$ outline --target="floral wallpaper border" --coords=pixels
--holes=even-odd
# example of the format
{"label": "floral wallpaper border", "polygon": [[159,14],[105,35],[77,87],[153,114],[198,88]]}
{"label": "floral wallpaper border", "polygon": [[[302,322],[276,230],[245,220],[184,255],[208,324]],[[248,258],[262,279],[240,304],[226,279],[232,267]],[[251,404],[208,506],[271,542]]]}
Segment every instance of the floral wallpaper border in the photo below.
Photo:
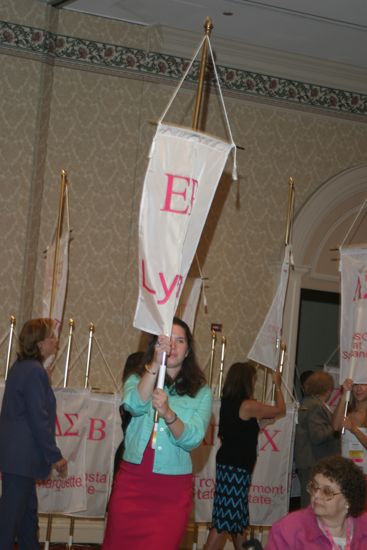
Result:
{"label": "floral wallpaper border", "polygon": [[[49,59],[75,62],[100,68],[116,69],[142,76],[146,75],[177,80],[181,77],[189,62],[187,59],[175,56],[73,37],[53,33],[46,30],[8,22],[0,21],[0,48],[8,49],[41,55]],[[216,66],[223,90],[258,98],[287,101],[292,104],[321,108],[336,113],[343,113],[351,115],[367,116],[367,95],[350,91],[341,90],[287,79],[224,66]],[[199,62],[195,62],[187,78],[188,82],[196,82],[198,75]]]}

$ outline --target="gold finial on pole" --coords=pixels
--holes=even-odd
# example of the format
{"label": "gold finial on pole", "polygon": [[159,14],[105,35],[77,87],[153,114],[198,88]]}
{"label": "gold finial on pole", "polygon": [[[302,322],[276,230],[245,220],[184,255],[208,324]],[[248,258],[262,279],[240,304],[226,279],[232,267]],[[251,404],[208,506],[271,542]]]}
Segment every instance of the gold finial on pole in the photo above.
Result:
{"label": "gold finial on pole", "polygon": [[286,247],[289,244],[291,231],[293,223],[294,207],[295,192],[294,183],[294,179],[291,177],[289,177],[288,184],[289,185],[288,192],[288,202],[287,217],[287,221],[285,237],[285,243]]}
{"label": "gold finial on pole", "polygon": [[90,324],[89,322],[89,339],[88,350],[87,361],[85,379],[85,384],[84,388],[86,389],[88,388],[90,371],[91,358],[92,346],[95,329],[95,325],[91,322]]}
{"label": "gold finial on pole", "polygon": [[[199,121],[201,109],[203,93],[203,89],[205,77],[208,53],[208,40],[205,40],[202,49],[202,51],[197,89],[194,111],[192,122],[192,130],[199,130]],[[207,17],[204,24],[205,35],[209,38],[213,28],[213,24],[211,18]]]}
{"label": "gold finial on pole", "polygon": [[67,387],[68,375],[70,359],[70,355],[71,349],[72,340],[73,332],[75,324],[74,320],[71,317],[69,320],[69,330],[68,343],[66,359],[65,363],[64,376],[64,380],[63,387],[65,388]]}
{"label": "gold finial on pole", "polygon": [[16,322],[16,317],[12,314],[9,319],[10,321],[10,325],[9,338],[7,356],[5,372],[5,380],[7,380],[8,373],[10,364],[10,362],[12,347],[14,332],[14,330]]}
{"label": "gold finial on pole", "polygon": [[67,173],[63,168],[61,171],[60,194],[59,205],[58,218],[57,229],[55,239],[55,249],[53,267],[52,282],[50,302],[49,313],[49,317],[52,318],[52,315],[54,306],[58,274],[59,252],[59,244],[61,236],[64,210],[64,204],[65,192],[67,184],[68,184]]}

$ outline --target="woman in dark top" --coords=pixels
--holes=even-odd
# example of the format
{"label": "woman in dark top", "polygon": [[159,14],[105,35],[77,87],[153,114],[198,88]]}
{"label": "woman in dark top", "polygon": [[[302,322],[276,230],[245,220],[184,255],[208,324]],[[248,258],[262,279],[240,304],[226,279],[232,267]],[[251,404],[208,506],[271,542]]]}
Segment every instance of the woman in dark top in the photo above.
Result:
{"label": "woman in dark top", "polygon": [[222,548],[226,534],[231,534],[236,549],[242,548],[246,529],[249,524],[248,499],[248,492],[257,456],[257,445],[259,429],[258,420],[273,418],[285,413],[285,405],[281,389],[281,377],[279,372],[273,372],[273,381],[275,385],[275,405],[266,405],[257,401],[253,397],[256,379],[256,368],[248,363],[235,363],[230,367],[224,385],[221,404],[218,436],[221,440],[221,445],[216,456],[216,486],[213,509],[212,526],[204,550],[214,550]]}
{"label": "woman in dark top", "polygon": [[[137,374],[140,376],[144,373],[145,367],[144,362],[145,352],[140,351],[130,354],[127,358],[123,370],[122,381],[123,385],[126,382],[127,378],[133,374]],[[116,474],[120,465],[120,461],[122,460],[125,444],[124,440],[127,428],[130,422],[132,416],[128,411],[124,411],[122,403],[120,407],[121,425],[123,438],[117,449],[115,453],[114,464],[114,475]]]}
{"label": "woman in dark top", "polygon": [[49,359],[56,354],[58,347],[58,339],[54,331],[54,325],[52,319],[40,318],[30,320],[25,323],[19,336],[19,349],[18,358],[11,368],[6,382],[0,417],[0,470],[2,474],[2,495],[0,499],[0,550],[12,550],[16,539],[20,550],[39,550],[38,533],[36,479],[46,479],[53,467],[61,475],[67,475],[67,462],[55,442],[56,401],[46,368]]}

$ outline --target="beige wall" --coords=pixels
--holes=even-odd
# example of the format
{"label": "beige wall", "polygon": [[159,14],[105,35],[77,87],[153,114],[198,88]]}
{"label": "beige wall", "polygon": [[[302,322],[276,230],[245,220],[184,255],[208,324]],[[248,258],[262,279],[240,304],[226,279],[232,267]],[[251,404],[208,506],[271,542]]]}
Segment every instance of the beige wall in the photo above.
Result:
{"label": "beige wall", "polygon": [[[66,168],[70,181],[70,214],[73,236],[70,251],[70,273],[65,319],[73,317],[76,323],[75,338],[79,349],[88,341],[88,322],[95,322],[97,339],[106,360],[118,379],[125,356],[136,349],[140,335],[132,326],[137,294],[137,220],[140,196],[149,147],[155,127],[149,123],[160,116],[173,90],[174,81],[149,78],[60,60],[53,63],[24,50],[1,47],[0,68],[2,76],[0,143],[1,172],[0,267],[1,332],[6,333],[8,316],[14,313],[20,321],[40,313],[43,267],[42,252],[49,243],[57,214],[60,170]],[[300,211],[313,192],[329,179],[344,170],[367,162],[367,125],[361,117],[345,117],[312,108],[299,109],[290,104],[251,100],[240,94],[224,97],[235,141],[245,149],[238,152],[240,179],[238,184],[231,182],[228,169],[221,182],[199,246],[199,258],[207,281],[208,315],[199,310],[196,331],[199,358],[204,366],[210,353],[210,322],[221,322],[228,342],[226,364],[245,357],[267,310],[275,285],[285,227],[288,178],[291,174],[296,180],[296,211]],[[3,0],[0,10],[0,20],[48,29],[63,35],[92,39],[132,47],[159,50],[159,33],[140,27],[69,12],[57,12],[33,0]],[[174,105],[169,120],[190,124],[194,91],[187,86]],[[92,385],[106,389],[113,389],[96,346],[92,366]],[[206,130],[223,136],[223,124],[215,97],[211,99]],[[72,384],[80,383],[84,366],[84,360],[71,380]],[[61,364],[54,381],[63,373]]]}

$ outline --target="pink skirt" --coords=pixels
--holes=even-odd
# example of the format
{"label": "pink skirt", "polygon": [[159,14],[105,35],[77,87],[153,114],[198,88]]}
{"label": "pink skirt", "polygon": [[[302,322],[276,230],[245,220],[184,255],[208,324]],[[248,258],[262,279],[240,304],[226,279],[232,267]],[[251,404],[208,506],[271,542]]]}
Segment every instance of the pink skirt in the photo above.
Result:
{"label": "pink skirt", "polygon": [[192,506],[193,492],[192,475],[165,475],[153,473],[154,451],[149,441],[143,457],[142,463],[138,465],[122,461],[115,478],[108,507],[107,522],[102,550],[178,550],[187,526]]}

